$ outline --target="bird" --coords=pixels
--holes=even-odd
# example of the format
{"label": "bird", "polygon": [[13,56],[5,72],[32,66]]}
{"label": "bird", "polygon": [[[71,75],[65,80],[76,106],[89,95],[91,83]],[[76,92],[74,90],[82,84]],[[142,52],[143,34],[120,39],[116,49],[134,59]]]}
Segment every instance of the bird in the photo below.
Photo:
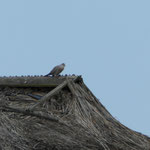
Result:
{"label": "bird", "polygon": [[29,96],[33,98],[38,100],[42,98],[42,96],[29,93],[28,96]]}
{"label": "bird", "polygon": [[56,66],[50,71],[51,72],[44,76],[46,77],[52,75],[53,76],[57,76],[64,70],[65,64],[63,63],[61,64]]}

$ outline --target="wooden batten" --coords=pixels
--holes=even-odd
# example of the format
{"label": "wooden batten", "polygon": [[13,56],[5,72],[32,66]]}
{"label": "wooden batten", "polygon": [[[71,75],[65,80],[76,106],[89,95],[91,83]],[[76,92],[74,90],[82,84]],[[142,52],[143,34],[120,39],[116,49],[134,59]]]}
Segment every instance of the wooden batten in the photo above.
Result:
{"label": "wooden batten", "polygon": [[13,87],[55,87],[59,85],[65,81],[67,77],[69,79],[74,79],[78,76],[69,76],[65,77],[67,76],[51,77],[38,76],[36,77],[0,77],[0,87],[6,87],[4,86]]}

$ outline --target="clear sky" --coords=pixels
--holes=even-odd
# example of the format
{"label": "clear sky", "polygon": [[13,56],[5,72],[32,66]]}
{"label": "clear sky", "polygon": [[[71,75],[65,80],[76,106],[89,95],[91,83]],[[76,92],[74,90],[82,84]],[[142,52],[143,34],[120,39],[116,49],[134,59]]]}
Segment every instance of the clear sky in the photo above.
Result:
{"label": "clear sky", "polygon": [[1,69],[0,76],[19,75],[46,75],[54,66],[63,62],[66,63],[66,68],[62,74],[71,74],[82,75],[85,82],[95,95],[113,116],[123,124],[132,129],[143,133],[150,136],[150,121],[149,117],[150,111],[150,0],[0,0],[0,67]]}

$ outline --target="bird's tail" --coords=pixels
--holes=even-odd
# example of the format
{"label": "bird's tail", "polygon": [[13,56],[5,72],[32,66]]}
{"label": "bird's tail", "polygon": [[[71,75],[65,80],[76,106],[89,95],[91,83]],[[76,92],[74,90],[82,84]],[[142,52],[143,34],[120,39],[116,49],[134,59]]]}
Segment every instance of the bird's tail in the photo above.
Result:
{"label": "bird's tail", "polygon": [[48,73],[47,75],[44,75],[44,77],[48,77]]}
{"label": "bird's tail", "polygon": [[50,73],[47,74],[43,76],[46,77],[50,75]]}

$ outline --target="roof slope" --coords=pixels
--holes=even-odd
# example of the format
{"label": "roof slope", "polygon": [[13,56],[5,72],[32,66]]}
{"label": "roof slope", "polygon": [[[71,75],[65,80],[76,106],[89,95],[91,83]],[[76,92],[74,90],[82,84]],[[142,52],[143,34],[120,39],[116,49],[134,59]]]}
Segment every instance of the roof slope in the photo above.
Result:
{"label": "roof slope", "polygon": [[13,150],[52,150],[69,150],[73,149],[78,150],[125,150],[150,150],[150,138],[142,134],[133,131],[123,125],[112,116],[92,93],[83,82],[81,77],[68,78],[66,77],[58,86],[54,87],[48,86],[42,87],[25,87],[1,86],[0,89],[0,144],[1,149],[6,150],[10,149]]}

